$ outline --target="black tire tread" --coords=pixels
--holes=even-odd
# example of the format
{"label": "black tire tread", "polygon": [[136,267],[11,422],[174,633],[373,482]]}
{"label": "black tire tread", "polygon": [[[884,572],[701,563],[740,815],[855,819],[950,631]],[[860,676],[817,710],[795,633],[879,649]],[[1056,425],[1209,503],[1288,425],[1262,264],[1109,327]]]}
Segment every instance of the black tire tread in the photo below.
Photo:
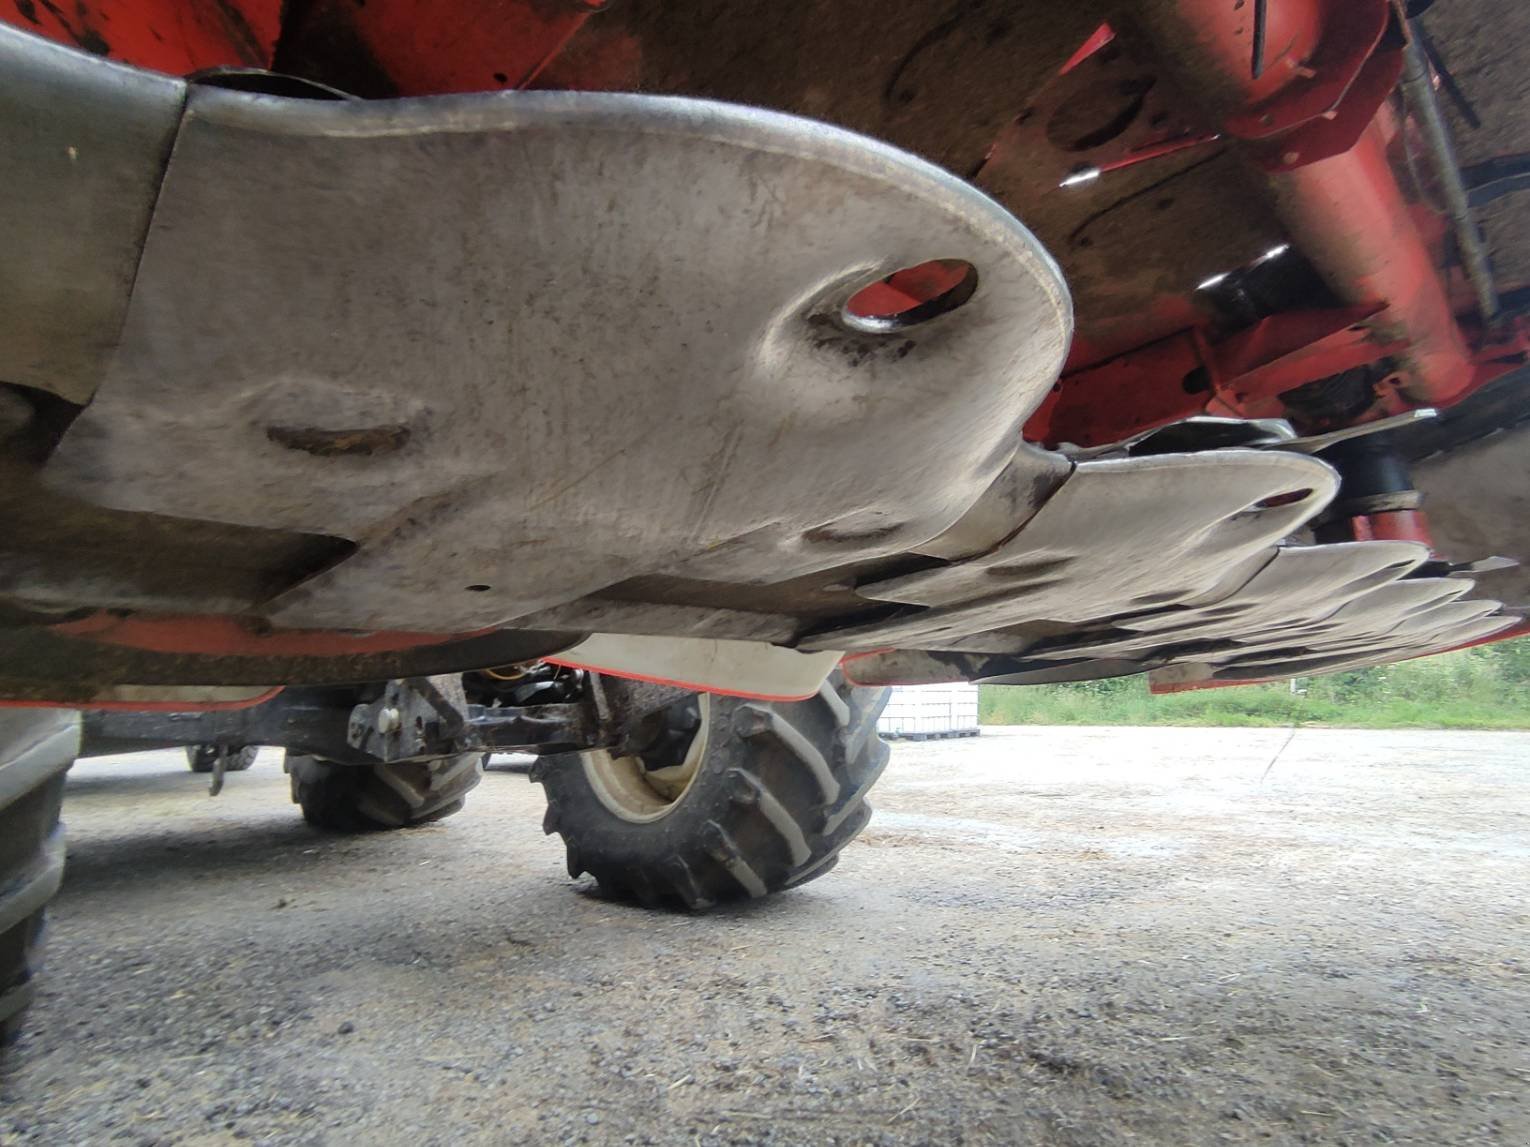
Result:
{"label": "black tire tread", "polygon": [[[209,745],[188,745],[185,749],[190,770],[194,773],[209,774],[214,771],[218,747]],[[258,746],[247,746],[231,752],[225,767],[225,772],[236,772],[248,770],[256,761],[259,751]]]}
{"label": "black tire tread", "polygon": [[66,768],[78,744],[77,726],[53,710],[18,710],[0,717],[0,833],[0,1047],[18,1036],[24,1012],[35,994],[35,978],[41,962],[46,906],[61,885],[64,863],[64,835],[59,820]]}
{"label": "black tire tread", "polygon": [[428,760],[361,766],[342,765],[309,756],[289,755],[286,766],[290,775],[292,798],[309,824],[328,831],[346,833],[413,827],[436,822],[463,809],[467,793],[482,780],[484,755],[479,752]]}
{"label": "black tire tread", "polygon": [[851,688],[835,673],[818,695],[799,702],[769,702],[712,697],[711,740],[699,774],[674,810],[656,822],[640,823],[622,820],[603,805],[586,776],[581,754],[548,757],[531,774],[544,787],[549,803],[543,831],[563,836],[571,877],[588,871],[606,894],[650,903],[677,903],[699,911],[724,901],[763,896],[808,882],[832,869],[840,851],[864,828],[871,815],[866,795],[885,767],[890,752],[874,728],[889,691]]}

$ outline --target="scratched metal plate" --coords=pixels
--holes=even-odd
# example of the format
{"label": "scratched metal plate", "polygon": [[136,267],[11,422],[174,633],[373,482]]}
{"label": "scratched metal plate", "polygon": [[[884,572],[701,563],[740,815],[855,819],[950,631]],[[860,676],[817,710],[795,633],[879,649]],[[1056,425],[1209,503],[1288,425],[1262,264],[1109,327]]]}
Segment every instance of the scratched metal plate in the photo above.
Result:
{"label": "scratched metal plate", "polygon": [[1204,663],[1185,662],[1154,672],[1157,679],[1172,682],[1195,680],[1252,680],[1275,679],[1330,673],[1392,662],[1448,650],[1500,633],[1520,620],[1514,616],[1488,615],[1451,624],[1413,639],[1383,639],[1348,649],[1314,651],[1285,658],[1233,658],[1223,661]]}
{"label": "scratched metal plate", "polygon": [[[1428,557],[1427,547],[1410,543],[1381,541],[1278,548],[1253,577],[1231,594],[1214,594],[1204,604],[1121,619],[1114,625],[1125,634],[1106,639],[1059,640],[1047,646],[1050,656],[1128,657],[1146,655],[1166,646],[1181,647],[1223,642],[1265,641],[1319,636],[1343,624],[1333,620],[1342,608],[1407,575]],[[1457,594],[1467,591],[1469,583],[1453,582],[1448,585]]]}
{"label": "scratched metal plate", "polygon": [[[339,536],[357,542],[357,552],[265,608],[280,624],[459,631],[504,623],[646,573],[737,583],[780,579],[913,549],[954,525],[1016,455],[1019,427],[1055,379],[1071,335],[1068,297],[1053,263],[1016,219],[956,178],[876,142],[787,116],[695,101],[587,93],[509,93],[379,102],[312,102],[205,89],[193,90],[153,217],[120,345],[107,377],[46,468],[53,487],[116,508]],[[978,289],[963,306],[905,330],[871,333],[840,321],[849,294],[897,268],[933,259],[965,259],[978,269]],[[1055,484],[1067,467],[1037,451],[1029,463]]]}
{"label": "scratched metal plate", "polygon": [[1021,530],[986,553],[934,569],[859,587],[866,599],[926,607],[905,617],[824,632],[807,643],[813,647],[855,649],[889,645],[935,648],[979,634],[977,647],[998,652],[1022,649],[1029,641],[990,632],[1031,622],[1086,623],[1157,610],[1201,598],[1321,510],[1335,494],[1337,475],[1323,462],[1301,455],[1245,449],[1084,463]]}

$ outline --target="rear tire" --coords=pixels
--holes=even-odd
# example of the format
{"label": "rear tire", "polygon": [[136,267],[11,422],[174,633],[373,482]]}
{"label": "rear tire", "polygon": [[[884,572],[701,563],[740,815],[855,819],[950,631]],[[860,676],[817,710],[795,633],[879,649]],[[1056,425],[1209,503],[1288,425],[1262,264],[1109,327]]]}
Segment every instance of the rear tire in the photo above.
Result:
{"label": "rear tire", "polygon": [[41,958],[45,906],[62,882],[65,840],[59,820],[65,773],[80,748],[78,714],[64,709],[0,709],[0,1047],[18,1035],[23,1014],[35,991],[34,980]]}
{"label": "rear tire", "polygon": [[[208,774],[214,771],[217,756],[219,749],[214,745],[192,745],[185,748],[189,766],[193,773]],[[259,750],[258,746],[247,746],[230,752],[225,767],[226,772],[246,771],[255,763]]]}
{"label": "rear tire", "polygon": [[287,756],[293,802],[299,804],[305,821],[327,831],[351,833],[373,830],[412,827],[437,821],[462,810],[466,794],[482,780],[484,753],[470,753],[434,759],[367,766],[339,765],[310,756]]}
{"label": "rear tire", "polygon": [[701,756],[678,795],[673,795],[677,762],[661,771],[653,795],[634,788],[655,764],[598,753],[558,755],[539,762],[531,777],[543,785],[549,802],[543,830],[563,836],[570,876],[590,872],[606,894],[631,897],[651,907],[670,901],[700,911],[724,900],[759,897],[799,885],[826,873],[871,817],[866,794],[885,767],[890,752],[874,728],[889,690],[851,688],[835,673],[816,696],[800,702],[770,702],[711,696],[701,710]]}

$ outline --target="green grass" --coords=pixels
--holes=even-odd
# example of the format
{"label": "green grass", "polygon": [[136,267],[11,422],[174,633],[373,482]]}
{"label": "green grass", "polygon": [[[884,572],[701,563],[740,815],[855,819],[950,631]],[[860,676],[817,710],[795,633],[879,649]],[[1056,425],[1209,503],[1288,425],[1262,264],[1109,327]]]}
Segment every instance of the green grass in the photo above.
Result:
{"label": "green grass", "polygon": [[1149,693],[1145,676],[1053,686],[982,686],[979,715],[984,724],[1271,726],[1320,726],[1373,728],[1530,729],[1530,640],[1504,642],[1392,665],[1331,675],[1287,682],[1154,696]]}

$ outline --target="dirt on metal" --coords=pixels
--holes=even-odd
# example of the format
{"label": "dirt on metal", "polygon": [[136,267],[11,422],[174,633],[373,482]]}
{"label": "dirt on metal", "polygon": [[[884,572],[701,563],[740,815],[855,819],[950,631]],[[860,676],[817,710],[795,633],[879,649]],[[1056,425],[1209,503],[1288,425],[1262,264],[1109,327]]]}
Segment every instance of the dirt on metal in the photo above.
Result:
{"label": "dirt on metal", "polygon": [[423,829],[341,839],[308,830],[286,802],[285,779],[269,754],[212,800],[178,753],[78,765],[69,780],[70,871],[54,917],[47,983],[0,1081],[0,1143],[571,1144],[1525,1144],[1530,1131],[1530,734],[1158,729],[988,730],[981,739],[899,746],[874,798],[879,814],[829,877],[775,899],[692,918],[603,901],[563,875],[560,845],[540,833],[540,795],[519,772],[492,772],[459,817]]}

